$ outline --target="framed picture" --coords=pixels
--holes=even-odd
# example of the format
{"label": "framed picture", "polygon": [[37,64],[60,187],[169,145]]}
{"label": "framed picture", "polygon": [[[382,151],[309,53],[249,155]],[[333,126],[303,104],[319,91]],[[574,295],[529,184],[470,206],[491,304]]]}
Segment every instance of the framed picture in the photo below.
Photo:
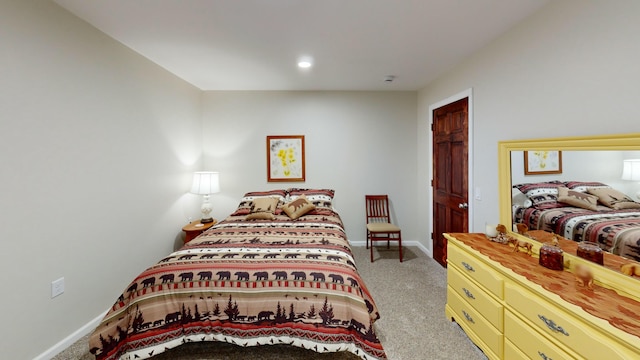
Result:
{"label": "framed picture", "polygon": [[289,136],[267,136],[267,142],[266,146],[267,152],[267,168],[268,182],[282,182],[305,181],[305,144],[303,135],[291,135]]}
{"label": "framed picture", "polygon": [[552,174],[562,174],[562,155],[561,151],[524,151],[524,169],[525,175]]}

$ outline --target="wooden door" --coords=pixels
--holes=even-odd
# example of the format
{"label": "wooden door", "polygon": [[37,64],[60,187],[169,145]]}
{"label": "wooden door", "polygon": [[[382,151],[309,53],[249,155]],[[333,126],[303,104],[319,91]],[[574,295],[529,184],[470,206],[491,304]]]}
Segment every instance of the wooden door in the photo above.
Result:
{"label": "wooden door", "polygon": [[446,240],[442,234],[453,232],[468,232],[468,97],[433,110],[432,128],[433,140],[433,209],[434,213],[432,238],[434,259],[446,268]]}

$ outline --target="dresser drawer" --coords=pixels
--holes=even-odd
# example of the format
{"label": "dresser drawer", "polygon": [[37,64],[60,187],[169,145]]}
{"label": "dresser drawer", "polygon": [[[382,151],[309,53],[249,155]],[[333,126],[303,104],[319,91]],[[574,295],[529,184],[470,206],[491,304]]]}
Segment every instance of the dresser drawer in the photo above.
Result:
{"label": "dresser drawer", "polygon": [[454,245],[450,241],[447,251],[447,259],[448,265],[453,265],[460,269],[465,274],[480,284],[493,294],[500,299],[503,299],[503,281],[501,276],[496,272],[490,269],[489,265],[482,262],[478,259]]}
{"label": "dresser drawer", "polygon": [[[448,287],[447,294],[447,305],[453,313],[456,321],[465,331],[470,338],[486,353],[489,358],[501,358],[503,351],[503,334],[494,327],[481,315],[472,307],[450,287]],[[488,355],[487,350],[492,353]],[[479,340],[479,344],[476,340]]]}
{"label": "dresser drawer", "polygon": [[[620,360],[633,358],[636,356],[626,350],[611,337],[607,336],[554,305],[531,292],[507,282],[505,286],[505,303],[543,334],[579,354],[586,359],[593,359]],[[505,309],[506,314],[511,311]],[[512,341],[515,339],[509,334]]]}
{"label": "dresser drawer", "polygon": [[[505,312],[505,341],[508,339],[513,345],[529,358],[534,359],[542,359],[547,360],[554,359],[574,359],[532,328],[526,325],[513,314],[509,311]],[[505,354],[505,359],[510,359]]]}
{"label": "dresser drawer", "polygon": [[[510,341],[506,338],[505,337],[504,350],[504,359],[511,360],[531,360],[530,358],[523,353]],[[555,360],[557,359],[553,359],[551,360]]]}
{"label": "dresser drawer", "polygon": [[503,330],[503,305],[495,300],[481,287],[473,283],[456,268],[452,266],[448,268],[448,285],[455,290],[457,294],[461,297],[478,312],[484,316],[495,328],[502,332]]}

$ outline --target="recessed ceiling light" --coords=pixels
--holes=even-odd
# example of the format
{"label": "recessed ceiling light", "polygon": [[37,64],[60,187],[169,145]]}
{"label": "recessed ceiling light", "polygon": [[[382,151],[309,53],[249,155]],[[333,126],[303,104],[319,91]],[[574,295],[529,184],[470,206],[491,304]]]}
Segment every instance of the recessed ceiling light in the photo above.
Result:
{"label": "recessed ceiling light", "polygon": [[306,56],[298,59],[298,67],[303,69],[307,69],[313,66],[313,61],[311,57]]}

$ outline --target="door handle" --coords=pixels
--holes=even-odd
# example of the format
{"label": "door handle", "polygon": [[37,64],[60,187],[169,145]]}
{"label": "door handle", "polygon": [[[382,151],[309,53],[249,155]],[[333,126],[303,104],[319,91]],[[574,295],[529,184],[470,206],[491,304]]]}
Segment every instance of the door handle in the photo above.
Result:
{"label": "door handle", "polygon": [[458,207],[461,209],[468,209],[468,203],[460,203],[459,202]]}

